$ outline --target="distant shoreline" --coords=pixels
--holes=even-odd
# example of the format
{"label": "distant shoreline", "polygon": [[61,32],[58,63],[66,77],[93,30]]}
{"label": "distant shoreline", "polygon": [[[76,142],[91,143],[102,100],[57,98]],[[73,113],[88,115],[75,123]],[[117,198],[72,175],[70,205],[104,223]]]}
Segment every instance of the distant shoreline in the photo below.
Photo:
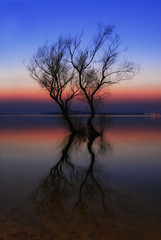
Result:
{"label": "distant shoreline", "polygon": [[[147,117],[152,118],[157,117],[161,117],[161,114],[157,115],[159,114],[154,115],[136,114],[96,114],[95,117],[132,117],[130,118],[135,117]],[[0,117],[60,117],[63,115],[59,114],[50,114],[52,115],[46,114],[47,115],[43,114],[0,114]],[[71,114],[72,117],[88,117],[91,115],[87,114]]]}

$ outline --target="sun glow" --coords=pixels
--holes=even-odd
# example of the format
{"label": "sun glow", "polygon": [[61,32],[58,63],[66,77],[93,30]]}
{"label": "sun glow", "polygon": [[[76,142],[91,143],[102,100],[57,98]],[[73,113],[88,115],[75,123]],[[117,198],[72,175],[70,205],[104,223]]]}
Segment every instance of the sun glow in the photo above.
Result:
{"label": "sun glow", "polygon": [[[161,98],[161,89],[157,87],[145,87],[143,86],[139,88],[138,87],[134,87],[124,86],[126,87],[120,86],[112,86],[105,97],[108,102],[108,100],[115,101],[133,101],[154,100],[160,100]],[[35,88],[19,88],[15,89],[11,88],[5,88],[0,90],[0,100],[26,100],[31,101],[29,100],[42,101],[48,101],[50,98],[49,93],[43,89],[39,87]]]}

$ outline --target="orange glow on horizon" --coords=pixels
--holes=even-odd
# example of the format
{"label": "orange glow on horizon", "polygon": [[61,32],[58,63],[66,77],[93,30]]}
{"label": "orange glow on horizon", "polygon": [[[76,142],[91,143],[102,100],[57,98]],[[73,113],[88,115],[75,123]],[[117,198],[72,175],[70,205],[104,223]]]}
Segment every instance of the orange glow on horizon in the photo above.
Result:
{"label": "orange glow on horizon", "polygon": [[[149,87],[142,86],[138,87],[139,86],[135,87],[127,86],[126,87],[118,86],[113,86],[110,90],[109,99],[113,101],[118,100],[126,101],[130,100],[134,101],[151,100],[157,100],[161,99],[161,88],[153,86]],[[108,96],[107,97],[108,99]]]}
{"label": "orange glow on horizon", "polygon": [[6,88],[8,89],[1,89],[0,92],[0,100],[32,100],[46,100],[50,99],[48,92],[43,89],[39,88],[33,88],[29,89],[31,88],[25,89],[16,89],[12,88],[10,89]]}
{"label": "orange glow on horizon", "polygon": [[[108,100],[113,101],[129,101],[127,100],[133,101],[154,100],[161,100],[161,89],[158,87],[131,87],[113,86],[107,91],[106,98],[108,102]],[[47,101],[51,99],[48,92],[43,89],[39,87],[38,88],[18,89],[12,89],[14,88],[8,89],[1,89],[0,92],[0,100],[8,101],[11,100],[23,100],[34,101],[32,100],[39,101]]]}

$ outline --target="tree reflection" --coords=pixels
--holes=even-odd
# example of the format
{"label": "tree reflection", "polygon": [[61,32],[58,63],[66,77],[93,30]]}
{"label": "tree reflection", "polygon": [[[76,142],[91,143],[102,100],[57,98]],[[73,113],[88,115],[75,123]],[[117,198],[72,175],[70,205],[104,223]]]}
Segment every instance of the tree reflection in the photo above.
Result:
{"label": "tree reflection", "polygon": [[[66,143],[62,149],[60,158],[57,162],[51,169],[47,177],[42,180],[37,188],[34,189],[31,196],[32,201],[34,201],[39,217],[43,218],[45,222],[49,220],[51,225],[52,221],[56,232],[62,231],[62,230],[71,235],[71,233],[76,234],[80,236],[82,234],[81,230],[86,232],[84,234],[94,234],[93,236],[99,239],[99,234],[103,234],[103,225],[108,223],[114,219],[114,215],[113,206],[120,201],[120,195],[108,186],[109,178],[103,166],[101,166],[97,160],[99,154],[111,151],[111,144],[104,139],[103,134],[97,138],[92,134],[88,136],[82,136],[74,134],[70,134],[66,140]],[[77,150],[77,147],[84,151],[87,158],[84,165],[78,164],[72,159],[76,156],[72,153]],[[77,235],[74,235],[71,239],[75,239]],[[76,226],[80,226],[79,231]]]}

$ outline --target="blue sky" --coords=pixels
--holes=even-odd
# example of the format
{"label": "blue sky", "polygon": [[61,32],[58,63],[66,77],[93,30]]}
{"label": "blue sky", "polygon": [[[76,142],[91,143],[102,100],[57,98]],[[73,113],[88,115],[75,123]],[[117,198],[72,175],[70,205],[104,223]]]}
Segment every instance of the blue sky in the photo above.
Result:
{"label": "blue sky", "polygon": [[85,40],[89,40],[96,31],[98,23],[115,25],[115,31],[120,35],[123,42],[122,47],[128,47],[128,54],[129,58],[139,63],[142,70],[139,76],[132,81],[131,86],[153,86],[161,88],[161,72],[160,68],[161,64],[161,0],[137,0],[133,1],[125,0],[83,0],[79,1],[67,0],[0,0],[0,87],[1,91],[8,88],[22,88],[35,87],[35,84],[28,74],[22,60],[30,58],[37,48],[47,40],[55,40],[59,34],[74,34],[83,31]]}
{"label": "blue sky", "polygon": [[[56,39],[59,34],[74,34],[83,30],[87,38],[90,38],[96,30],[96,27],[99,22],[105,24],[112,23],[116,28],[116,32],[118,32],[123,40],[125,46],[128,46],[131,54],[134,57],[145,60],[147,64],[154,64],[155,66],[161,62],[161,43],[161,29],[160,25],[161,21],[161,0],[142,0],[138,1],[116,0],[89,0],[74,1],[72,0],[0,0],[0,50],[2,55],[1,60],[2,64],[4,61],[2,57],[4,57],[7,62],[10,55],[12,60],[16,56],[16,62],[20,63],[19,60],[24,57],[31,54],[36,48],[46,40]],[[145,59],[147,56],[149,59]]]}

